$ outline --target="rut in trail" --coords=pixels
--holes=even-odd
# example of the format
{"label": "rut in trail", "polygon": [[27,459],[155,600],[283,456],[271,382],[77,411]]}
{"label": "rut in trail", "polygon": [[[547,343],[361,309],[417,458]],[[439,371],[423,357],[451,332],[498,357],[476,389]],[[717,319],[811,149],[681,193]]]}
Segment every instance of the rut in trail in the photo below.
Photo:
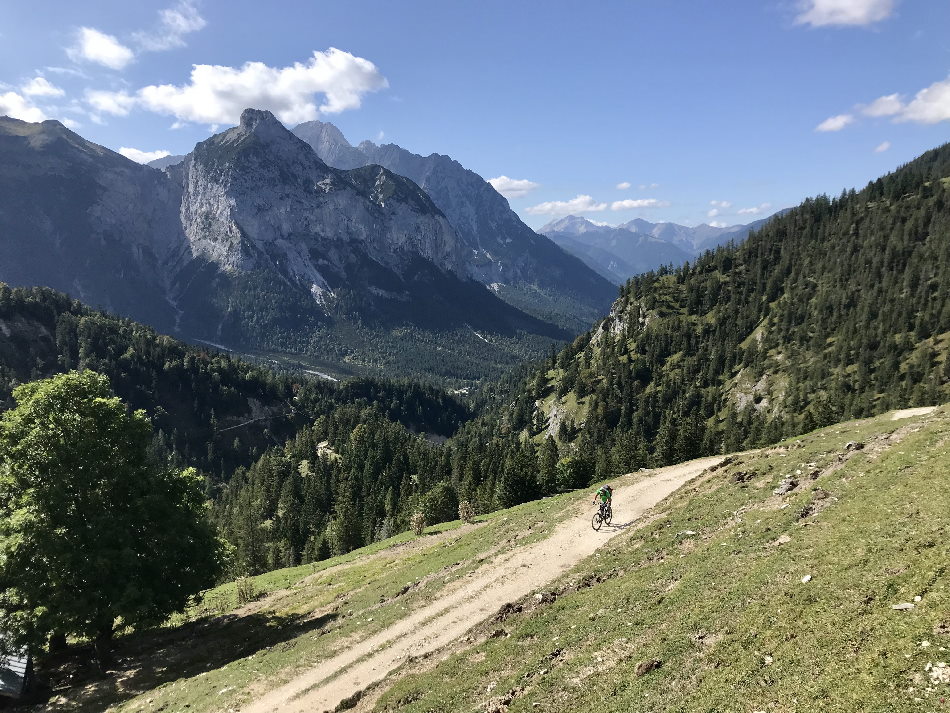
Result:
{"label": "rut in trail", "polygon": [[[240,713],[316,713],[333,710],[341,701],[380,681],[406,660],[436,651],[455,641],[471,628],[492,616],[505,604],[515,601],[554,580],[623,530],[623,526],[605,526],[598,533],[591,530],[589,509],[579,514],[558,526],[548,538],[487,561],[477,570],[448,588],[438,600],[414,612],[388,628],[360,642],[245,706]],[[653,475],[632,485],[616,487],[614,523],[631,523],[708,467],[721,461],[724,457],[711,457],[656,470]]]}

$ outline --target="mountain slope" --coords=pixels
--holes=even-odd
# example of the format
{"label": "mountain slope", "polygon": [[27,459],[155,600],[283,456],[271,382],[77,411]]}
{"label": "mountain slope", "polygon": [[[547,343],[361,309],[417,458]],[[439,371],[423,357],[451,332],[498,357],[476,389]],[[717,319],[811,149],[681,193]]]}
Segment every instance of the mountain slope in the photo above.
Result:
{"label": "mountain slope", "polygon": [[174,306],[169,302],[167,276],[175,264],[187,258],[187,243],[179,223],[175,189],[160,171],[140,165],[86,140],[52,120],[37,124],[1,117],[0,128],[0,280],[17,285],[41,285],[67,292],[89,303],[168,329],[174,324]]}
{"label": "mountain slope", "polygon": [[425,157],[412,153],[393,144],[379,146],[366,140],[354,149],[333,124],[315,121],[298,125],[293,132],[310,144],[319,156],[330,165],[342,168],[378,164],[417,183],[430,197],[454,227],[467,250],[467,270],[472,278],[489,285],[504,299],[516,307],[548,321],[554,321],[576,331],[601,315],[616,291],[609,283],[581,262],[526,226],[509,207],[507,201],[483,179],[447,156],[436,154]]}
{"label": "mountain slope", "polygon": [[[242,605],[235,582],[212,591],[184,618],[163,631],[126,636],[118,642],[120,688],[111,677],[58,692],[74,711],[136,711],[146,704],[171,710],[298,710],[304,701],[283,697],[298,683],[319,683],[347,657],[369,656],[310,694],[333,693],[317,710],[329,709],[355,690],[344,706],[355,711],[544,710],[560,713],[604,707],[635,711],[645,700],[652,710],[885,710],[908,713],[935,708],[950,692],[950,677],[940,665],[950,644],[950,591],[941,573],[949,553],[945,536],[950,508],[943,475],[950,466],[950,415],[943,409],[929,415],[890,414],[873,420],[840,424],[759,452],[653,471],[616,481],[616,528],[591,532],[586,494],[565,494],[478,519],[474,524],[451,523],[417,538],[407,534],[327,562],[269,573],[242,583],[257,601]],[[696,478],[659,503],[644,493],[691,479]],[[386,672],[385,660],[416,654],[378,685],[367,685]],[[455,630],[445,623],[477,611]],[[686,476],[669,484],[675,470]]]}
{"label": "mountain slope", "polygon": [[443,214],[414,182],[378,166],[342,171],[329,167],[268,112],[246,110],[239,125],[200,143],[186,159],[161,171],[135,163],[79,137],[56,122],[33,124],[0,118],[0,279],[12,284],[53,286],[100,306],[185,337],[245,350],[307,354],[344,371],[409,374],[431,379],[476,380],[539,354],[551,342],[567,338],[564,330],[517,310],[468,276],[469,252]]}
{"label": "mountain slope", "polygon": [[696,257],[704,251],[730,242],[739,243],[746,239],[750,233],[766,224],[771,217],[748,224],[720,227],[705,224],[689,227],[671,223],[651,223],[640,218],[617,226],[601,225],[577,216],[567,216],[551,222],[540,228],[539,232],[549,237],[566,250],[584,260],[586,264],[617,284],[621,284],[636,275],[653,270],[665,265],[678,266]]}
{"label": "mountain slope", "polygon": [[644,233],[639,233],[623,227],[602,226],[574,216],[568,216],[544,225],[539,231],[569,252],[583,259],[586,263],[617,284],[622,284],[631,277],[667,265],[681,265],[695,256],[695,252],[680,247],[676,244]]}
{"label": "mountain slope", "polygon": [[[752,711],[820,710],[835,713],[876,710],[912,713],[940,709],[950,694],[950,672],[946,660],[950,644],[950,592],[945,574],[950,505],[944,474],[950,465],[950,424],[946,411],[918,422],[879,420],[842,424],[759,453],[741,455],[673,495],[649,519],[633,525],[561,581],[502,610],[491,623],[470,635],[476,645],[460,645],[446,661],[419,666],[374,702],[376,691],[356,710],[413,713],[429,710],[545,710],[557,713],[585,710]],[[783,495],[773,493],[791,478],[795,485]],[[615,511],[624,512],[629,503],[618,497]]]}
{"label": "mountain slope", "polygon": [[625,285],[608,318],[575,342],[529,384],[511,413],[532,414],[515,422],[574,444],[597,460],[601,477],[650,461],[665,464],[700,454],[767,442],[845,417],[871,415],[889,408],[939,402],[950,396],[950,151],[949,144],[928,153],[858,192],[851,190],[832,200],[822,195],[772,219],[740,245],[709,252],[687,267],[644,274]]}

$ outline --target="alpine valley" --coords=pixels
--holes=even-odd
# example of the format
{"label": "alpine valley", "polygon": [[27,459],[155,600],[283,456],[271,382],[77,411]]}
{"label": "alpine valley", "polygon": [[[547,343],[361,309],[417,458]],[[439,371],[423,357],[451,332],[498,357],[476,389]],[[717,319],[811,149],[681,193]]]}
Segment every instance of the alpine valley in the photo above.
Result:
{"label": "alpine valley", "polygon": [[[368,160],[357,166],[332,167],[266,111],[244,111],[239,125],[199,143],[191,154],[160,169],[140,165],[88,141],[53,120],[36,124],[0,118],[0,279],[12,285],[43,285],[67,292],[90,305],[133,318],[180,337],[276,360],[292,359],[337,377],[363,373],[408,375],[430,380],[466,383],[499,373],[568,339],[609,306],[615,290],[608,281],[521,223],[489,184],[445,158],[452,170],[437,182],[423,178],[408,165],[394,162],[395,172]],[[563,276],[564,290],[554,287]]]}

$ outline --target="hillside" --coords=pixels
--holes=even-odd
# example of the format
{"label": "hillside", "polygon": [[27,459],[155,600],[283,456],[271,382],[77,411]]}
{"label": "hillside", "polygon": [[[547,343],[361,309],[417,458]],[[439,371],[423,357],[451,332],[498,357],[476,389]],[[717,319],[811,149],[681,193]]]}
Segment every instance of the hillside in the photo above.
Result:
{"label": "hillside", "polygon": [[371,410],[375,419],[398,434],[431,433],[443,438],[452,435],[471,414],[458,400],[435,388],[412,383],[357,379],[338,384],[302,374],[299,369],[287,373],[232,357],[226,352],[185,344],[135,322],[98,312],[62,294],[43,288],[13,288],[0,284],[0,410],[11,407],[11,392],[17,384],[73,369],[92,369],[108,376],[113,389],[130,407],[147,411],[156,430],[156,446],[186,464],[196,466],[218,484],[229,479],[236,468],[251,465],[272,448],[279,447],[306,426],[345,407],[350,418]]}
{"label": "hillside", "polygon": [[595,533],[589,528],[589,491],[563,495],[483,517],[473,525],[450,523],[417,538],[408,534],[320,564],[266,574],[241,584],[253,601],[240,604],[234,583],[207,593],[203,604],[158,632],[134,634],[119,641],[120,667],[104,679],[69,689],[69,660],[54,660],[40,672],[59,684],[55,701],[33,709],[103,710],[286,711],[332,709],[338,702],[357,711],[512,710],[576,711],[608,706],[626,710],[932,710],[950,693],[945,654],[950,650],[950,592],[944,570],[947,557],[950,415],[945,408],[839,424],[762,450],[634,475],[617,482],[615,527]]}
{"label": "hillside", "polygon": [[740,245],[721,247],[680,268],[660,270],[631,279],[623,288],[608,317],[541,368],[506,412],[509,428],[528,430],[539,443],[547,434],[595,462],[598,478],[646,464],[661,464],[768,442],[845,418],[868,416],[891,408],[940,402],[950,397],[950,147],[944,145],[857,191],[847,191],[835,199],[819,196],[772,219]]}

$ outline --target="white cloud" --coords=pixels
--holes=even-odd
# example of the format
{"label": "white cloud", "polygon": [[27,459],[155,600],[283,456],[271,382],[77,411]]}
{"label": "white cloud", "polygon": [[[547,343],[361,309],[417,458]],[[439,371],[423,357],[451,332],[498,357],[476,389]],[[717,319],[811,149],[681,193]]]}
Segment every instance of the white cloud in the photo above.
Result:
{"label": "white cloud", "polygon": [[533,190],[540,186],[539,184],[526,179],[514,179],[504,175],[487,180],[495,190],[506,198],[510,199],[523,197]]}
{"label": "white cloud", "polygon": [[[944,121],[950,121],[950,77],[919,90],[910,101],[905,103],[900,94],[896,93],[880,97],[869,104],[856,106],[855,109],[863,115],[870,117],[890,117],[895,122],[915,122],[925,124],[934,124]],[[828,119],[817,127],[816,131],[836,131],[853,122],[855,117],[850,114],[842,114]]]}
{"label": "white cloud", "polygon": [[732,203],[729,201],[712,200],[708,203],[712,206],[725,209],[731,207]]}
{"label": "white cloud", "polygon": [[655,189],[659,187],[659,183],[652,183],[648,184],[641,184],[638,186],[639,190],[650,190]]}
{"label": "white cloud", "polygon": [[796,18],[797,24],[807,24],[814,27],[827,26],[866,26],[886,19],[892,15],[896,6],[896,0],[802,0],[800,4],[801,12]]}
{"label": "white cloud", "polygon": [[707,217],[711,217],[709,218],[715,217],[719,215],[720,211],[718,208],[713,208],[707,212]]}
{"label": "white cloud", "polygon": [[158,27],[149,31],[142,31],[134,33],[133,37],[140,48],[145,51],[162,51],[185,46],[184,36],[200,30],[205,27],[207,23],[201,16],[193,3],[188,0],[182,0],[173,7],[160,10]]}
{"label": "white cloud", "polygon": [[627,199],[611,203],[611,210],[616,211],[631,209],[654,208],[661,207],[665,207],[670,205],[668,201],[663,201],[652,199]]}
{"label": "white cloud", "polygon": [[607,209],[607,203],[598,203],[590,195],[578,195],[573,199],[566,201],[552,201],[546,202],[527,208],[526,212],[533,215],[565,215],[589,212],[599,212]]}
{"label": "white cloud", "polygon": [[45,113],[26,98],[15,92],[10,91],[0,94],[0,116],[7,116],[29,122],[39,122],[47,119]]}
{"label": "white cloud", "polygon": [[713,227],[718,228],[722,228],[727,227],[727,223],[720,221],[711,221],[707,224]]}
{"label": "white cloud", "polygon": [[896,118],[897,121],[911,121],[928,124],[933,124],[941,121],[950,120],[950,77],[947,80],[936,82],[918,92],[910,103],[904,106]]}
{"label": "white cloud", "polygon": [[887,151],[891,146],[891,142],[885,141],[875,147],[874,152],[877,153],[881,153]]}
{"label": "white cloud", "polygon": [[60,121],[63,125],[72,130],[76,130],[82,126],[80,122],[74,120],[69,118],[64,118]]}
{"label": "white cloud", "polygon": [[621,182],[616,185],[616,189],[621,190],[626,190],[630,188],[632,184],[630,182],[624,181],[622,182]]}
{"label": "white cloud", "polygon": [[765,202],[757,206],[740,209],[736,212],[740,215],[757,215],[767,212],[771,207],[771,203]]}
{"label": "white cloud", "polygon": [[110,114],[118,116],[127,116],[137,103],[137,98],[123,91],[116,92],[103,90],[87,90],[85,96],[86,102],[98,112]]}
{"label": "white cloud", "polygon": [[830,117],[819,124],[814,130],[818,132],[835,132],[841,130],[854,122],[854,116],[850,114],[841,114]]}
{"label": "white cloud", "polygon": [[874,117],[892,116],[901,112],[903,105],[899,95],[897,93],[880,97],[868,105],[858,107],[865,116]]}
{"label": "white cloud", "polygon": [[145,164],[151,161],[171,155],[171,152],[166,150],[146,151],[142,151],[138,149],[129,147],[122,147],[118,149],[118,153],[138,163]]}
{"label": "white cloud", "polygon": [[[249,62],[238,68],[215,65],[193,65],[189,84],[181,86],[171,85],[149,85],[137,91],[136,100],[139,105],[156,113],[170,115],[181,121],[190,121],[212,125],[237,123],[242,109],[250,107],[270,110],[284,123],[296,123],[316,119],[320,113],[335,113],[359,107],[363,94],[388,87],[388,82],[371,61],[331,47],[325,52],[316,51],[307,63],[295,63],[290,67],[275,68],[260,62]],[[318,106],[314,99],[316,94],[324,94],[324,101]]]}
{"label": "white cloud", "polygon": [[55,97],[60,97],[65,94],[64,90],[52,84],[42,76],[37,76],[22,86],[21,91],[28,96]]}
{"label": "white cloud", "polygon": [[134,57],[132,50],[122,44],[113,36],[88,27],[81,27],[78,32],[77,41],[75,45],[67,49],[68,56],[75,61],[87,61],[96,63],[118,71],[133,61]]}

